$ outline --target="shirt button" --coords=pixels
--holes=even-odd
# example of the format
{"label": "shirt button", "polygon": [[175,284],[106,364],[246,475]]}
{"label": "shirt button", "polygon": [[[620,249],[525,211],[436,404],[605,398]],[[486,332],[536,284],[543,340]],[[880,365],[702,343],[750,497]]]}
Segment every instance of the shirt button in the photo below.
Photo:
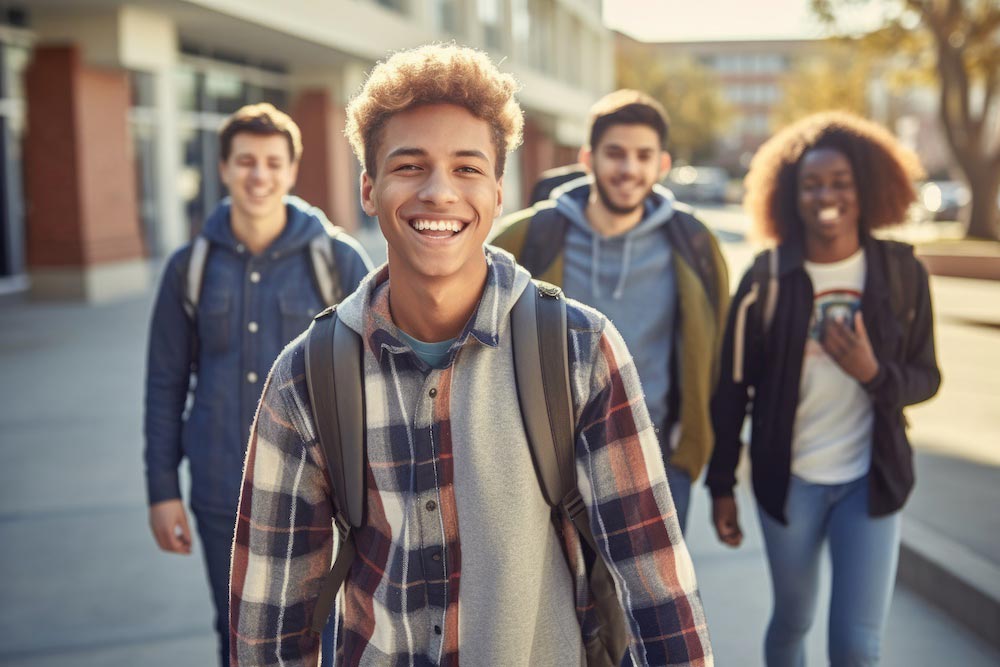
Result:
{"label": "shirt button", "polygon": [[261,278],[260,272],[254,271],[250,274],[249,278],[252,283],[259,283]]}
{"label": "shirt button", "polygon": [[434,628],[434,632],[438,635],[440,635],[442,632],[441,628],[439,625],[435,625]]}
{"label": "shirt button", "polygon": [[437,389],[435,388],[431,388],[429,392],[429,396],[433,398],[434,397],[437,395]]}
{"label": "shirt button", "polygon": [[426,510],[430,512],[433,512],[436,508],[437,506],[435,501],[433,500],[429,500],[425,505]]}
{"label": "shirt button", "polygon": [[246,374],[246,378],[247,382],[252,384],[257,382],[259,376],[255,372],[251,371]]}
{"label": "shirt button", "polygon": [[441,560],[441,556],[440,552],[435,552],[431,557],[433,561],[438,562]]}
{"label": "shirt button", "polygon": [[259,327],[257,322],[252,321],[248,323],[247,327],[249,332],[251,333],[255,333],[257,332]]}
{"label": "shirt button", "polygon": [[242,254],[245,252],[245,246],[241,243],[236,244],[236,249],[237,253]]}

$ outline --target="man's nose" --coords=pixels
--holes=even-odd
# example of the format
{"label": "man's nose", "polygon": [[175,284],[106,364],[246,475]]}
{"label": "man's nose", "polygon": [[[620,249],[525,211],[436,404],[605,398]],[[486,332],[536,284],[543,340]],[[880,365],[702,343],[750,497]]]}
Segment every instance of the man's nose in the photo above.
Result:
{"label": "man's nose", "polygon": [[425,202],[437,204],[450,203],[456,201],[458,197],[457,191],[448,173],[444,170],[433,169],[430,173],[423,184],[420,190],[419,195],[420,200]]}

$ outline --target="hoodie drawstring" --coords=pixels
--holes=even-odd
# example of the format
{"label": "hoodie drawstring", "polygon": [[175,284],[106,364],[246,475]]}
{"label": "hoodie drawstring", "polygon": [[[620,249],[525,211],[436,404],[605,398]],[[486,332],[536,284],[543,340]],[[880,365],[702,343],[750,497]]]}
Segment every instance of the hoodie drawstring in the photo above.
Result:
{"label": "hoodie drawstring", "polygon": [[[623,298],[630,268],[630,262],[633,240],[628,234],[624,239],[623,254],[618,281],[612,293],[613,300],[619,300]],[[596,299],[601,298],[599,262],[601,238],[599,234],[595,233],[591,235],[591,285],[592,297]]]}
{"label": "hoodie drawstring", "polygon": [[591,234],[592,246],[591,269],[591,281],[592,297],[596,299],[600,298],[599,279],[599,257],[600,235],[596,232]]}
{"label": "hoodie drawstring", "polygon": [[624,242],[623,256],[620,275],[618,283],[613,293],[613,300],[621,300],[624,294],[626,284],[626,280],[630,269],[630,257],[632,245],[632,236],[626,235]]}

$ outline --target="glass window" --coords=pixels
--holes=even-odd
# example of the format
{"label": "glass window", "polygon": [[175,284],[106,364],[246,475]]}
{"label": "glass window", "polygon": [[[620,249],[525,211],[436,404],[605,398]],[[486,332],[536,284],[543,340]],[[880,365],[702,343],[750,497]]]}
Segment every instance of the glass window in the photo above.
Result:
{"label": "glass window", "polygon": [[203,108],[201,97],[203,74],[189,67],[179,66],[175,71],[175,83],[179,105],[181,111],[197,111]]}
{"label": "glass window", "polygon": [[461,23],[461,8],[458,0],[432,0],[432,18],[434,26],[438,31],[455,35],[459,34]]}
{"label": "glass window", "polygon": [[0,277],[23,275],[25,268],[24,231],[25,208],[24,204],[22,144],[24,132],[24,100],[23,73],[31,54],[27,47],[0,43]]}
{"label": "glass window", "polygon": [[245,85],[238,75],[227,71],[210,69],[205,75],[205,100],[208,110],[218,111],[224,114],[230,114],[234,112],[246,103]]}
{"label": "glass window", "polygon": [[157,176],[158,172],[157,147],[159,132],[156,120],[156,80],[153,74],[140,71],[129,71],[131,101],[130,118],[130,127],[136,178],[138,212],[145,250],[148,256],[158,256],[163,252],[159,240],[158,206],[159,192]]}
{"label": "glass window", "polygon": [[484,36],[486,49],[499,50],[503,48],[503,35],[501,31],[501,9],[500,0],[477,0],[477,16],[484,29]]}
{"label": "glass window", "polygon": [[531,33],[531,20],[529,6],[529,0],[511,0],[511,33],[513,40],[514,51],[518,59],[524,62],[530,62],[530,52],[529,41]]}

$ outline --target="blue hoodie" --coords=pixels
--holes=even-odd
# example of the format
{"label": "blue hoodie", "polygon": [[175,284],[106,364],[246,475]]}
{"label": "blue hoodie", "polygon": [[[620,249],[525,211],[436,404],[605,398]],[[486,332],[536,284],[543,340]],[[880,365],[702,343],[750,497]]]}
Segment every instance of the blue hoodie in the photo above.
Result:
{"label": "blue hoodie", "polygon": [[[197,511],[234,514],[238,500],[244,454],[253,418],[269,368],[284,346],[310,324],[313,316],[325,307],[314,278],[307,245],[316,236],[327,232],[313,208],[296,198],[287,199],[287,222],[281,233],[264,252],[253,256],[236,238],[231,230],[229,200],[224,200],[205,223],[202,233],[210,242],[197,314],[198,347],[197,378],[190,407],[186,408],[190,379],[191,324],[182,306],[190,244],[173,253],[164,271],[152,316],[148,353],[145,420],[147,489],[149,504],[180,497],[178,466],[183,456],[189,459],[192,483],[191,506]],[[334,256],[345,296],[354,290],[371,265],[360,245],[343,233],[334,242]]]}
{"label": "blue hoodie", "polygon": [[591,226],[585,215],[591,184],[589,177],[565,184],[557,192],[556,208],[570,220],[565,243],[565,262],[563,288],[568,296],[593,307],[608,317],[619,330],[635,360],[653,425],[662,429],[666,426],[670,380],[671,351],[674,343],[677,294],[671,247],[666,234],[661,229],[674,215],[674,195],[664,188],[656,187],[644,203],[644,216],[636,226],[620,235],[605,238]]}

